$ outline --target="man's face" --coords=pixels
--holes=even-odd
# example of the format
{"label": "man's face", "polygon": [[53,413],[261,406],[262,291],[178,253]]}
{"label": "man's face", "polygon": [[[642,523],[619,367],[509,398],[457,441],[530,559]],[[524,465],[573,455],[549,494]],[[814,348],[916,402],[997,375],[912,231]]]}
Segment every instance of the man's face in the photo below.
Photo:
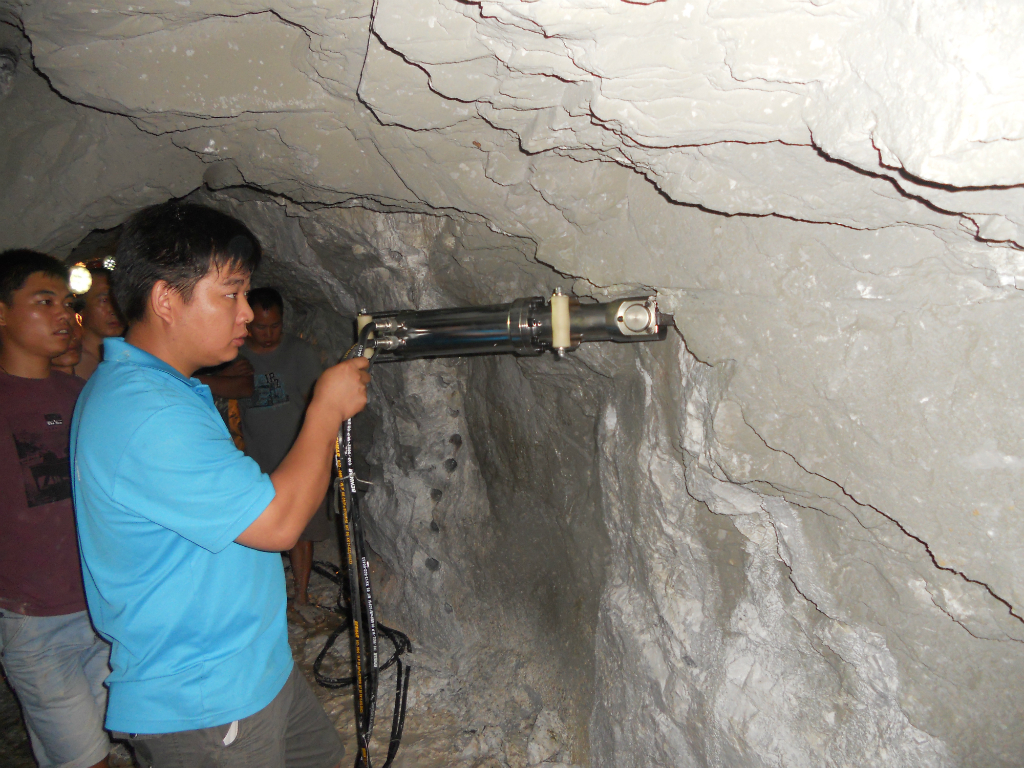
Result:
{"label": "man's face", "polygon": [[66,352],[71,340],[72,305],[73,296],[64,280],[42,272],[30,274],[22,287],[13,293],[9,304],[0,303],[0,334],[5,345],[9,344],[35,356],[51,358]]}
{"label": "man's face", "polygon": [[70,323],[70,341],[67,350],[62,354],[52,359],[52,365],[56,366],[73,368],[81,362],[82,346],[82,341],[84,330],[81,325],[80,318],[78,314],[73,314]]}
{"label": "man's face", "polygon": [[256,305],[253,309],[254,317],[249,326],[249,346],[257,351],[265,352],[274,350],[280,343],[282,337],[283,325],[281,310],[277,307],[267,309]]}
{"label": "man's face", "polygon": [[179,299],[176,304],[175,336],[188,345],[196,368],[217,365],[235,359],[239,348],[245,343],[247,334],[246,325],[254,316],[244,296],[249,288],[249,274],[237,270],[221,268],[207,274],[196,284],[190,300],[186,302]]}
{"label": "man's face", "polygon": [[91,288],[85,296],[85,305],[81,315],[83,327],[89,332],[100,338],[119,336],[124,333],[125,327],[115,308],[111,296],[108,278],[105,274],[95,275]]}

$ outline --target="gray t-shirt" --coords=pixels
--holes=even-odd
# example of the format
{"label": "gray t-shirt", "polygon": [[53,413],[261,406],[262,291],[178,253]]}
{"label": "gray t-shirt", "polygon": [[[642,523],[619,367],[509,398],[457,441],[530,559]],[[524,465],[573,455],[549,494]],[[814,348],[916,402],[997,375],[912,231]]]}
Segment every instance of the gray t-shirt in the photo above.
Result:
{"label": "gray t-shirt", "polygon": [[250,362],[254,370],[254,392],[251,398],[239,400],[242,432],[246,445],[246,453],[256,460],[262,470],[267,473],[274,471],[289,451],[300,430],[308,399],[322,368],[319,358],[311,345],[301,339],[285,335],[275,350],[260,353],[244,345],[239,352]]}

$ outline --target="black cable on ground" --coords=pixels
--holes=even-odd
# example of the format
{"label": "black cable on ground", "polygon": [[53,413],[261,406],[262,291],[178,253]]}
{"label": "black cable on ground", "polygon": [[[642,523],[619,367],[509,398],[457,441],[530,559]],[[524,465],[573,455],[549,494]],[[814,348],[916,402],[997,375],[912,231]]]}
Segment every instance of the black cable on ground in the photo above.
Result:
{"label": "black cable on ground", "polygon": [[[335,482],[337,507],[342,523],[342,547],[347,568],[347,579],[330,564],[318,561],[313,564],[313,570],[340,585],[337,612],[348,619],[332,632],[314,663],[314,677],[321,686],[334,689],[355,685],[357,709],[356,725],[358,746],[356,768],[371,768],[370,743],[375,718],[379,674],[392,665],[396,665],[396,696],[387,756],[382,768],[390,768],[400,746],[405,720],[410,670],[401,660],[402,654],[412,649],[411,642],[403,632],[376,622],[368,561],[357,494],[352,442],[352,420],[348,419],[340,430],[336,448],[336,464],[338,476]],[[321,672],[324,659],[339,637],[350,628],[355,675],[345,678],[329,678]],[[362,355],[374,326],[372,322],[361,330],[357,343],[345,354],[344,359]],[[383,665],[379,663],[378,632],[391,642],[395,650]],[[344,606],[346,581],[348,588],[348,607]]]}
{"label": "black cable on ground", "polygon": [[[332,678],[322,673],[322,666],[327,655],[341,636],[351,629],[350,613],[340,572],[337,567],[327,561],[314,561],[311,569],[339,586],[338,602],[334,611],[342,617],[343,623],[331,633],[314,662],[313,669],[316,682],[323,687],[330,689],[337,689],[354,685],[355,677]],[[393,651],[379,667],[379,672],[385,671],[400,661],[400,656],[411,649],[411,642],[405,634],[398,630],[378,622],[377,629],[392,643]]]}

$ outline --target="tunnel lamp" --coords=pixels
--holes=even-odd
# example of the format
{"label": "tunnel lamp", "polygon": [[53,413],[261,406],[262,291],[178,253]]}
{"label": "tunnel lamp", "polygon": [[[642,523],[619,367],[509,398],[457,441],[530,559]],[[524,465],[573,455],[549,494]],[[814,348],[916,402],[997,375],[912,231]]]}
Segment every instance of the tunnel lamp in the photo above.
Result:
{"label": "tunnel lamp", "polygon": [[104,258],[102,263],[104,268],[110,271],[113,271],[116,265],[116,259],[112,256],[108,256]]}
{"label": "tunnel lamp", "polygon": [[69,275],[68,282],[70,290],[77,295],[81,295],[87,293],[91,287],[92,283],[92,276],[88,268],[83,263],[77,263],[69,271]]}

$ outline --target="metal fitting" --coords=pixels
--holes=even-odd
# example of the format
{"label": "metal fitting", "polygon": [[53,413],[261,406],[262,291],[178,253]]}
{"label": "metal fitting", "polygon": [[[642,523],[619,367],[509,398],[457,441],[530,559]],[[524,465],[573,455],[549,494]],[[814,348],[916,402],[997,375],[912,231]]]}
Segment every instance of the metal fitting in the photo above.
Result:
{"label": "metal fitting", "polygon": [[403,327],[397,317],[379,317],[374,319],[375,332],[380,335],[384,335],[395,334]]}
{"label": "metal fitting", "polygon": [[402,348],[405,344],[405,339],[400,338],[393,336],[383,336],[368,341],[367,346],[379,351],[393,351]]}

